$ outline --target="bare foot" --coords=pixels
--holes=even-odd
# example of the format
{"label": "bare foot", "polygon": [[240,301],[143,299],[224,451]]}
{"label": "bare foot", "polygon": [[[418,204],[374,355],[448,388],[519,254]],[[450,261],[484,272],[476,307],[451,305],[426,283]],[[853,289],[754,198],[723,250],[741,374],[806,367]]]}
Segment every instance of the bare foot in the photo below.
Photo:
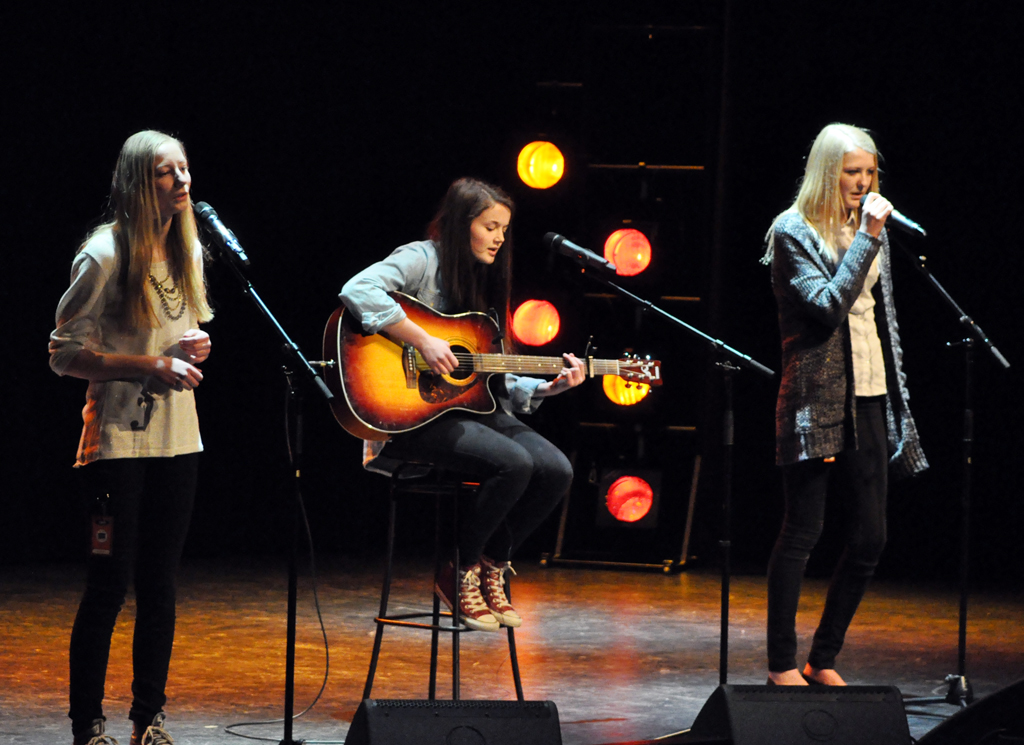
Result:
{"label": "bare foot", "polygon": [[786,686],[807,686],[807,682],[796,668],[782,672],[769,672],[769,678],[775,685]]}
{"label": "bare foot", "polygon": [[803,676],[813,681],[822,685],[833,686],[846,686],[846,683],[835,669],[822,669],[814,668],[809,663],[804,667]]}

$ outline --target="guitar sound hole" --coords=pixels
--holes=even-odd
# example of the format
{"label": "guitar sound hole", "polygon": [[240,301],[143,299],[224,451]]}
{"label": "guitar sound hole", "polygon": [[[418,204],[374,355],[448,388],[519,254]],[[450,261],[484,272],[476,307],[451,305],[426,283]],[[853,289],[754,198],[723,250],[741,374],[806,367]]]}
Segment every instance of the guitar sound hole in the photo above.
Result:
{"label": "guitar sound hole", "polygon": [[[461,359],[460,365],[448,376],[460,381],[465,380],[475,373],[470,362]],[[457,356],[462,355],[468,355],[472,354],[471,350],[462,346],[452,344],[451,349]]]}

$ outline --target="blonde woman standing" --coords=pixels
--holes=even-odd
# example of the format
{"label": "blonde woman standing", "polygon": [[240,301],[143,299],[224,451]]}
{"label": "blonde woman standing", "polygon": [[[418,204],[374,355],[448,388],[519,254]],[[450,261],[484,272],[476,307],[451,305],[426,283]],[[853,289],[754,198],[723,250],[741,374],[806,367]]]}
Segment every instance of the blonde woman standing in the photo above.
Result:
{"label": "blonde woman standing", "polygon": [[[795,204],[777,217],[768,233],[765,263],[771,263],[773,291],[777,302],[782,346],[782,377],[776,411],[776,462],[782,469],[786,513],[768,568],[768,626],[769,685],[846,685],[834,666],[846,633],[886,543],[886,506],[889,471],[895,476],[912,475],[928,468],[910,412],[892,292],[889,246],[884,226],[893,206],[879,194],[877,148],[866,130],[843,124],[829,124],[819,133],[811,149]],[[798,669],[795,623],[803,575],[810,553],[822,533],[826,496],[840,500],[846,524],[846,546],[834,573],[805,667]]]}
{"label": "blonde woman standing", "polygon": [[70,713],[75,745],[110,745],[102,708],[111,635],[130,583],[134,583],[137,610],[133,646],[132,745],[170,743],[164,724],[165,688],[174,636],[176,575],[192,511],[201,442],[193,392],[204,378],[198,367],[210,354],[210,338],[197,324],[212,319],[203,273],[204,253],[197,236],[190,195],[191,177],[183,146],[178,140],[156,131],[142,131],[125,141],[114,171],[108,221],[90,233],[74,258],[70,285],[57,307],[56,326],[50,337],[50,366],[55,372],[89,381],[76,467],[86,466],[87,481],[109,523],[108,544],[90,554],[86,589],[72,630],[70,649]]}

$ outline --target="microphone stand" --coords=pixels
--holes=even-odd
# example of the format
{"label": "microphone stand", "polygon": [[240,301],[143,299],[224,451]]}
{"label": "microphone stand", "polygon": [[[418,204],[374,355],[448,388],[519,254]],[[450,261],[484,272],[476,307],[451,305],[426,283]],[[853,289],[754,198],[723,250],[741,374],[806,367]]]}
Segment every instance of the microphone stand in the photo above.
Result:
{"label": "microphone stand", "polygon": [[722,375],[724,395],[723,427],[722,526],[722,536],[720,542],[722,564],[719,677],[722,686],[727,682],[728,661],[729,598],[731,575],[731,545],[732,477],[734,435],[733,376],[743,368],[748,368],[768,378],[774,377],[774,371],[709,335],[616,284],[603,275],[606,270],[596,269],[583,257],[576,257],[577,262],[582,266],[582,273],[592,278],[646,311],[652,312],[694,337],[706,343],[713,351],[717,360],[715,364]]}
{"label": "microphone stand", "polygon": [[[301,460],[303,436],[302,385],[317,389],[329,403],[333,399],[333,395],[256,291],[242,271],[242,266],[250,264],[236,253],[214,240],[220,256],[241,285],[243,293],[251,299],[280,340],[286,363],[283,368],[288,392],[288,401],[295,404],[295,436],[293,441],[289,431],[285,433],[286,441],[295,447],[289,447],[290,463],[293,473],[293,520],[289,553],[288,576],[285,695],[283,721],[285,731],[279,745],[301,745],[301,741],[293,740],[295,656],[297,597],[297,542],[302,504],[301,479]],[[290,425],[286,422],[286,431]]]}
{"label": "microphone stand", "polygon": [[966,673],[966,640],[970,567],[970,533],[973,435],[974,431],[974,417],[973,370],[976,347],[987,350],[1003,369],[1008,369],[1010,364],[971,317],[964,312],[926,266],[926,257],[917,255],[897,241],[891,241],[900,247],[959,320],[965,335],[960,341],[947,343],[948,347],[961,346],[964,351],[964,399],[962,447],[961,451],[962,479],[960,494],[960,508],[961,512],[959,584],[958,661],[957,673],[945,676],[948,688],[946,696],[915,698],[911,701],[915,704],[946,703],[963,709],[973,701],[973,690]]}

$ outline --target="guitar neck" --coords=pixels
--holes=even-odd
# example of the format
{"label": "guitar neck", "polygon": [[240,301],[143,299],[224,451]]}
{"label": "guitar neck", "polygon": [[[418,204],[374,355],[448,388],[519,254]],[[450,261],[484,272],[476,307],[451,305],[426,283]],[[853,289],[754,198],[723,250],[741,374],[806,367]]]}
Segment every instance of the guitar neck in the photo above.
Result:
{"label": "guitar neck", "polygon": [[[566,365],[564,358],[520,355],[457,353],[455,355],[461,366],[467,366],[473,371],[487,373],[504,373],[546,375],[557,376]],[[587,376],[592,377],[607,375],[620,375],[620,360],[602,360],[590,358],[585,361]],[[421,371],[429,369],[417,352],[417,366]]]}

